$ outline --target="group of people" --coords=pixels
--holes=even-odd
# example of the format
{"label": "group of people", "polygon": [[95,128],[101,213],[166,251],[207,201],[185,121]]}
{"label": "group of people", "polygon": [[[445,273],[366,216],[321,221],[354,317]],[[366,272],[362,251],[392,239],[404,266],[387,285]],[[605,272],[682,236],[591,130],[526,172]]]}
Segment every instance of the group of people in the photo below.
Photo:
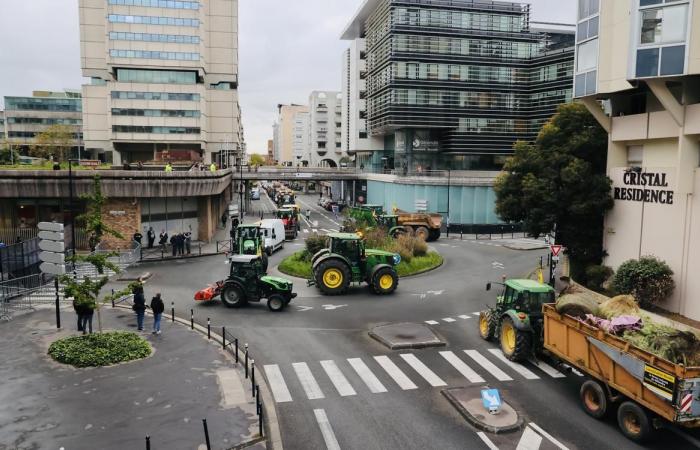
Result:
{"label": "group of people", "polygon": [[[168,234],[165,230],[162,230],[159,236],[158,243],[164,252],[168,243],[170,243],[172,247],[172,256],[181,256],[185,254],[191,254],[192,231],[187,231],[183,233],[177,232],[170,236]],[[147,232],[148,249],[153,249],[156,239],[156,234],[152,227],[149,228]],[[133,236],[133,240],[142,245],[143,235],[137,230]]]}
{"label": "group of people", "polygon": [[[207,170],[207,166],[203,163],[196,163],[191,167],[190,172],[197,171],[205,171]],[[219,168],[217,164],[212,162],[208,167],[210,172],[216,172]]]}
{"label": "group of people", "polygon": [[142,283],[133,287],[132,292],[134,296],[134,299],[132,308],[136,314],[138,331],[144,331],[144,327],[145,313],[146,309],[150,307],[154,317],[152,334],[161,334],[161,321],[163,313],[165,309],[165,305],[160,293],[158,293],[151,299],[150,306],[147,307],[144,290]]}

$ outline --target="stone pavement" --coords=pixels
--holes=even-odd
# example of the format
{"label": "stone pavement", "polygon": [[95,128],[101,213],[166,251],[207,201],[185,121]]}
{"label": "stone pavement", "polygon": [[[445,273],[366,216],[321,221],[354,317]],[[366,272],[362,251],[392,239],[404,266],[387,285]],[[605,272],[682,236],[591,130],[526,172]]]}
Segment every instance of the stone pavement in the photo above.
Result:
{"label": "stone pavement", "polygon": [[[151,449],[203,449],[205,441],[202,420],[206,417],[213,449],[227,449],[246,443],[254,444],[258,431],[258,421],[249,383],[219,346],[200,334],[182,325],[163,320],[161,336],[143,333],[154,349],[152,356],[143,360],[105,368],[78,369],[57,363],[47,356],[48,347],[55,339],[76,333],[75,313],[67,309],[62,310],[63,330],[56,330],[53,310],[44,309],[19,316],[9,323],[0,323],[0,387],[0,450],[49,448],[70,450],[91,449],[146,449],[145,436],[151,435]],[[131,310],[102,308],[103,330],[135,330],[135,318]],[[152,318],[146,317],[146,328],[152,326]],[[265,448],[263,443],[251,448]],[[96,330],[98,320],[95,314],[94,325]]]}

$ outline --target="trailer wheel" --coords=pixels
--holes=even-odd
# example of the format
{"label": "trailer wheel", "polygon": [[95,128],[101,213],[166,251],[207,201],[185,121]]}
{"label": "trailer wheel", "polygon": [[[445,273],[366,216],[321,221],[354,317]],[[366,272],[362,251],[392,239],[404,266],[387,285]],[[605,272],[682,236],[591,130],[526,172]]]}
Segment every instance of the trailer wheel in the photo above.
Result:
{"label": "trailer wheel", "polygon": [[608,407],[608,398],[603,387],[597,381],[587,380],[582,385],[580,391],[580,398],[584,411],[589,415],[597,419],[602,419],[606,414]]}
{"label": "trailer wheel", "polygon": [[430,233],[427,227],[421,226],[420,226],[415,229],[415,236],[420,238],[427,242],[429,239]]}
{"label": "trailer wheel", "polygon": [[631,401],[625,401],[620,405],[617,413],[618,425],[624,435],[629,439],[638,443],[642,443],[648,440],[651,436],[653,431],[650,418],[646,411],[636,403]]}

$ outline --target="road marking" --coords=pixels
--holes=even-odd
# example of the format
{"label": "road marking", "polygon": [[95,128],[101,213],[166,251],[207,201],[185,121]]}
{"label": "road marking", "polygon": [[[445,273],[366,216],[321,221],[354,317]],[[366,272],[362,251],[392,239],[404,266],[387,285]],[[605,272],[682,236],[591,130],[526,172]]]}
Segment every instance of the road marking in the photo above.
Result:
{"label": "road marking", "polygon": [[455,322],[456,320],[452,318],[443,318],[442,320],[445,322],[452,323],[450,322]]}
{"label": "road marking", "polygon": [[424,322],[430,325],[437,325],[440,323],[438,322],[433,320],[429,320]]}
{"label": "road marking", "polygon": [[314,309],[314,308],[310,306],[298,305],[293,305],[296,306],[298,309],[298,311],[303,312],[308,311]]}
{"label": "road marking", "polygon": [[511,381],[514,379],[511,377],[496,366],[477,351],[475,350],[464,350],[464,352],[478,364],[483,368],[493,375],[497,380],[502,381]]}
{"label": "road marking", "polygon": [[530,358],[529,361],[536,366],[541,370],[550,376],[554,378],[565,378],[566,376],[557,370],[553,367],[542,361],[538,361],[533,358]]}
{"label": "road marking", "polygon": [[318,233],[318,229],[313,229],[313,233],[317,233],[316,234]]}
{"label": "road marking", "polygon": [[481,313],[482,312],[475,312],[471,314],[475,316],[478,317],[479,317]]}
{"label": "road marking", "polygon": [[305,233],[309,233],[309,230],[306,228],[304,228],[303,231]]}
{"label": "road marking", "polygon": [[472,383],[482,383],[486,381],[465,363],[460,359],[451,351],[444,351],[439,354],[446,360],[459,372],[468,380]]}
{"label": "road marking", "polygon": [[471,318],[470,316],[466,315],[460,315],[459,318],[466,320]]}
{"label": "road marking", "polygon": [[324,409],[315,409],[314,412],[315,417],[318,424],[324,440],[327,450],[340,450],[339,444],[336,438],[331,425]]}
{"label": "road marking", "polygon": [[558,447],[562,450],[569,450],[569,449],[556,439],[533,422],[532,422],[528,424],[531,427],[543,436],[547,438],[551,443]]}
{"label": "road marking", "polygon": [[446,386],[448,384],[439,377],[430,369],[424,364],[413,354],[400,354],[401,358],[410,366],[433,387]]}
{"label": "road marking", "polygon": [[499,450],[497,446],[490,440],[484,432],[476,432],[479,437],[490,450]]}
{"label": "road marking", "polygon": [[264,368],[270,387],[270,388],[277,403],[292,402],[292,397],[287,387],[279,367],[279,366],[275,364],[273,365],[265,365]]}
{"label": "road marking", "polygon": [[338,392],[342,396],[351,396],[356,395],[356,392],[347,379],[340,370],[335,362],[331,360],[320,361],[321,365]]}
{"label": "road marking", "polygon": [[542,437],[538,434],[533,431],[530,427],[526,427],[520,440],[517,446],[516,450],[539,450],[540,446],[542,442]]}
{"label": "road marking", "polygon": [[292,365],[303,388],[309,400],[321,399],[325,397],[320,388],[307,364],[305,363],[293,363]]}
{"label": "road marking", "polygon": [[321,231],[323,231],[327,233],[331,233],[331,230],[325,229],[321,229]]}
{"label": "road marking", "polygon": [[398,366],[386,356],[375,356],[374,358],[379,364],[394,380],[399,386],[403,390],[410,390],[419,388],[398,368]]}
{"label": "road marking", "polygon": [[372,393],[378,393],[387,392],[387,390],[380,381],[371,371],[365,363],[359,358],[350,358],[347,360]]}
{"label": "road marking", "polygon": [[501,350],[497,349],[488,349],[495,357],[508,366],[517,372],[525,378],[530,380],[539,379],[540,377],[522,365],[511,361],[507,359]]}

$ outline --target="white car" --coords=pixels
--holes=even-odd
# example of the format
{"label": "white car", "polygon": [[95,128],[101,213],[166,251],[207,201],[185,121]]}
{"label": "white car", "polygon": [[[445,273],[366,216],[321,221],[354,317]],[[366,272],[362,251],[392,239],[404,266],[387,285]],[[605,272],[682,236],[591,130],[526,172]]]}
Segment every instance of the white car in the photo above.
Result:
{"label": "white car", "polygon": [[285,230],[283,222],[281,219],[265,219],[260,222],[260,226],[265,239],[265,250],[270,257],[275,251],[284,249],[285,235]]}

